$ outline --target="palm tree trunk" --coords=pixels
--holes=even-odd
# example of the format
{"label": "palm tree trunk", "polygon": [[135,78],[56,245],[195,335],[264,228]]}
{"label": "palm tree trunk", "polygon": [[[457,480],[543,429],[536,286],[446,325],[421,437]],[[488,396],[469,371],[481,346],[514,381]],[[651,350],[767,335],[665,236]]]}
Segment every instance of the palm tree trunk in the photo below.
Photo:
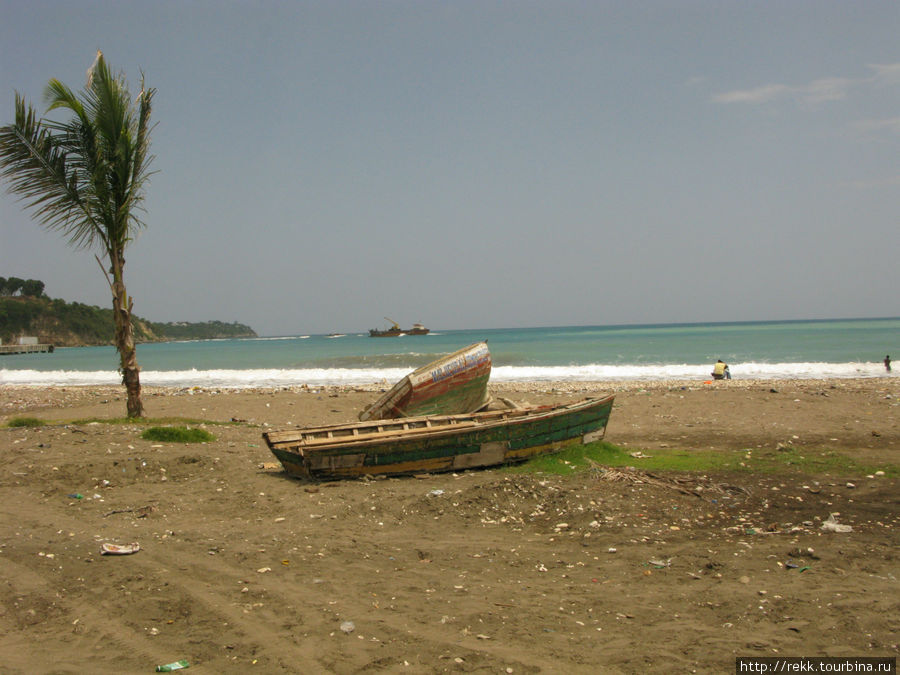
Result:
{"label": "palm tree trunk", "polygon": [[127,396],[127,414],[128,418],[143,417],[143,411],[139,373],[140,369],[137,362],[134,332],[131,317],[133,302],[128,296],[123,280],[122,271],[124,260],[121,256],[116,256],[112,261],[113,281],[112,285],[115,326],[115,345],[120,357],[120,367]]}

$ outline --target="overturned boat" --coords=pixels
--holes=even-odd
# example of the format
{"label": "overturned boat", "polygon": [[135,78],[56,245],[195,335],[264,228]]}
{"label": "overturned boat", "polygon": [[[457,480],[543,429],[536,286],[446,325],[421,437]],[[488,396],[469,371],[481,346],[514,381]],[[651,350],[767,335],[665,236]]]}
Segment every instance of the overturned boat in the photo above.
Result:
{"label": "overturned boat", "polygon": [[451,414],[475,412],[487,406],[491,400],[487,388],[492,365],[491,356],[486,342],[478,342],[445,356],[411,372],[373,403],[365,408],[358,416],[361,421],[433,414]]}
{"label": "overturned boat", "polygon": [[603,438],[615,396],[609,396],[556,406],[541,406],[459,415],[424,416],[392,420],[373,421],[313,428],[265,432],[263,436],[269,448],[290,475],[306,478],[345,478],[366,475],[394,475],[457,470],[523,461],[538,455],[556,452],[575,442],[587,443]]}

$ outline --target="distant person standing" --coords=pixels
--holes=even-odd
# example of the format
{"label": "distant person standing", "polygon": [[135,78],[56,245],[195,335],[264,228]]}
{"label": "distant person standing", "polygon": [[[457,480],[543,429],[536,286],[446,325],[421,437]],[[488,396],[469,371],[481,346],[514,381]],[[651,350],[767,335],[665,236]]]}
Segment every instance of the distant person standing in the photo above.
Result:
{"label": "distant person standing", "polygon": [[891,372],[891,360],[889,355],[886,355],[886,356],[883,362],[886,370],[887,372]]}
{"label": "distant person standing", "polygon": [[711,374],[715,380],[727,379],[731,380],[731,376],[729,366],[720,359],[719,359],[714,366],[714,370]]}

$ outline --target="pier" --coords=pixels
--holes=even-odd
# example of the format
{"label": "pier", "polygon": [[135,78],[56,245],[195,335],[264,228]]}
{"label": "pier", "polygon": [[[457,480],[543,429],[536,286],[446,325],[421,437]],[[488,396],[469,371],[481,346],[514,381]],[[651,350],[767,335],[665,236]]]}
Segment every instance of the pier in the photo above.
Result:
{"label": "pier", "polygon": [[0,344],[0,355],[11,354],[34,353],[52,353],[54,350],[54,345],[50,344],[44,344],[4,345]]}

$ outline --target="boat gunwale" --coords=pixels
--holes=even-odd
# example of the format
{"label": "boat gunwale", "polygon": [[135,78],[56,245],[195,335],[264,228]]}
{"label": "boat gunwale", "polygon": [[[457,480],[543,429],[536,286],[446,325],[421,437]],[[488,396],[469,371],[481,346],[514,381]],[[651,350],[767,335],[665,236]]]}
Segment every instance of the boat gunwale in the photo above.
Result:
{"label": "boat gunwale", "polygon": [[447,362],[450,362],[471,351],[476,351],[482,347],[487,351],[488,359],[492,364],[492,360],[486,340],[481,340],[467,346],[445,355],[408,373],[405,377],[408,378],[418,375],[431,372],[437,367]]}

